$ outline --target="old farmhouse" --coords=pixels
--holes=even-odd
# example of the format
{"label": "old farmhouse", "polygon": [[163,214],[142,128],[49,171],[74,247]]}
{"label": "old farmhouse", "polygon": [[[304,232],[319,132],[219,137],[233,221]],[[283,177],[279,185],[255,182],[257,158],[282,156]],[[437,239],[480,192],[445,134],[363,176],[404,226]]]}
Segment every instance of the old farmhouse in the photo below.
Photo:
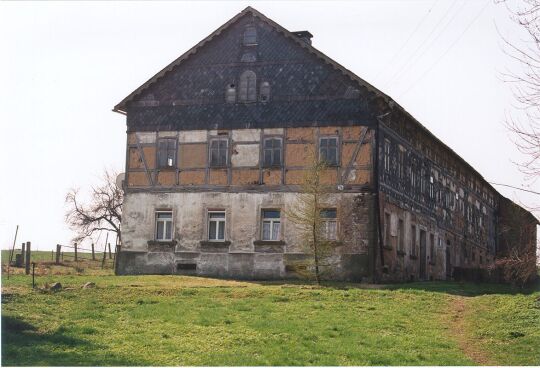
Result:
{"label": "old farmhouse", "polygon": [[[501,229],[509,227],[527,231],[529,241],[536,242],[536,221],[530,214],[499,194],[481,175],[389,97],[312,46],[312,35],[307,31],[290,32],[249,6],[158,73],[114,107],[114,111],[127,115],[125,191],[122,225],[122,246],[117,265],[118,274],[187,274],[252,279],[277,279],[297,276],[291,264],[305,256],[300,239],[284,213],[294,201],[306,169],[312,164],[309,153],[314,151],[329,164],[322,178],[333,190],[321,214],[325,220],[324,236],[335,241],[334,256],[338,261],[331,277],[340,280],[438,280],[451,278],[462,270],[484,270],[494,261],[501,243]],[[521,223],[511,223],[515,216],[502,216],[512,210],[523,214]]]}

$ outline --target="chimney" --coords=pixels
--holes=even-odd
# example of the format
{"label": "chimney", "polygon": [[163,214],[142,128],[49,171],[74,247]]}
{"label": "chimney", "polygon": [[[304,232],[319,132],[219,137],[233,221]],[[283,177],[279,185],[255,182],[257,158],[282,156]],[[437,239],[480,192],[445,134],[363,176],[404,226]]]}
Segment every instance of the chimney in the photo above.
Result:
{"label": "chimney", "polygon": [[312,43],[311,38],[312,40],[313,35],[308,31],[295,31],[291,33],[305,42],[311,45]]}

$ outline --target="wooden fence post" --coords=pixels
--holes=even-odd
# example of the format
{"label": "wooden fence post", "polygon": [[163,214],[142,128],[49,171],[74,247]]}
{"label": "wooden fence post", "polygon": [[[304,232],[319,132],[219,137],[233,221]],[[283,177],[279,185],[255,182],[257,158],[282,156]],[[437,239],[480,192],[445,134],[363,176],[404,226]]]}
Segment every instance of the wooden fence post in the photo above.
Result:
{"label": "wooden fence post", "polygon": [[105,264],[107,252],[106,245],[105,244],[103,255],[102,264],[101,266],[103,270]]}
{"label": "wooden fence post", "polygon": [[26,253],[25,252],[26,247],[25,249],[25,243],[23,242],[21,246],[22,262],[23,267],[26,263],[25,262]]}
{"label": "wooden fence post", "polygon": [[28,275],[30,274],[30,270],[31,252],[31,242],[27,242],[26,244],[26,248],[25,267],[25,274]]}
{"label": "wooden fence post", "polygon": [[55,260],[54,259],[54,250],[51,250],[51,261]]}
{"label": "wooden fence post", "polygon": [[60,263],[61,249],[61,245],[59,244],[57,244],[56,249],[56,264],[58,265]]}
{"label": "wooden fence post", "polygon": [[95,260],[95,254],[94,247],[94,243],[92,243],[91,246],[92,256],[92,260],[96,261]]}
{"label": "wooden fence post", "polygon": [[109,258],[110,259],[112,259],[111,246],[109,242],[108,244]]}
{"label": "wooden fence post", "polygon": [[74,260],[76,261],[78,260],[77,256],[78,258],[77,247],[77,243],[74,243]]}

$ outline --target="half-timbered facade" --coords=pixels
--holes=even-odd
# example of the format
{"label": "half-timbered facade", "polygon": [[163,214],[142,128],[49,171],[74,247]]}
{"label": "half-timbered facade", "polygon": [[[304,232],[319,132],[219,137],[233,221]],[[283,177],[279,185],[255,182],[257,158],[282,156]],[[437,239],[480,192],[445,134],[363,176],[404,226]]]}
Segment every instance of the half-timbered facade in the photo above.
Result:
{"label": "half-timbered facade", "polygon": [[125,192],[122,225],[122,250],[118,258],[117,270],[119,274],[142,273],[192,274],[254,279],[296,277],[291,264],[306,256],[299,235],[284,213],[294,204],[304,174],[316,157],[325,159],[327,167],[321,178],[332,192],[324,206],[325,236],[334,241],[335,268],[331,278],[348,280],[375,280],[447,279],[458,268],[486,268],[493,260],[497,250],[498,208],[501,196],[472,168],[390,98],[313,47],[309,31],[290,32],[252,8],[248,7],[145,83],[113,108],[127,117]]}

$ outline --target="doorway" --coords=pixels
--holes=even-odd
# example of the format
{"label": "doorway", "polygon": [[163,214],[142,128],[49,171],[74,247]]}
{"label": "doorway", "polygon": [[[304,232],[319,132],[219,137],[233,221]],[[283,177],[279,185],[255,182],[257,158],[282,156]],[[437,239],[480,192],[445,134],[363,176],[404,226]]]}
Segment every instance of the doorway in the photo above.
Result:
{"label": "doorway", "polygon": [[427,259],[426,248],[426,231],[422,230],[420,230],[420,269],[419,267],[420,275],[420,279],[422,280],[426,280],[427,276],[426,275],[426,263]]}

